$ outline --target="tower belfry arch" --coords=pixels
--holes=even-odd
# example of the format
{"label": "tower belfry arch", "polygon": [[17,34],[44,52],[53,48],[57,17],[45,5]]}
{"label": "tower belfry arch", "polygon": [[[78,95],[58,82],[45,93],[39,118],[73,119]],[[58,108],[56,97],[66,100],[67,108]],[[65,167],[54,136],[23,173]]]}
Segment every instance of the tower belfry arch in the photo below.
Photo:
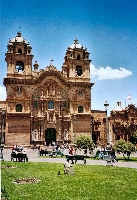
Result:
{"label": "tower belfry arch", "polygon": [[[32,62],[33,56],[31,52],[32,47],[31,47],[29,42],[25,42],[27,41],[21,36],[21,32],[19,31],[18,30],[16,38],[10,39],[7,48],[8,46],[8,50],[6,54],[7,70],[7,77],[15,77],[19,78],[20,77],[20,73],[24,73],[21,75],[27,76],[29,77],[32,73]],[[21,77],[22,79],[22,76]]]}

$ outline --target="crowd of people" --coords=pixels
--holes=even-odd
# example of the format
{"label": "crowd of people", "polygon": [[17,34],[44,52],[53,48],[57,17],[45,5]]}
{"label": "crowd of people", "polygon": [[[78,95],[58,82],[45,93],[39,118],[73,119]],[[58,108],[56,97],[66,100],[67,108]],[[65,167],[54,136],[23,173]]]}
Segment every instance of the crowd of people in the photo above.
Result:
{"label": "crowd of people", "polygon": [[22,152],[23,154],[25,151],[25,150],[22,146],[14,145],[12,147],[12,153]]}
{"label": "crowd of people", "polygon": [[59,145],[57,141],[56,145],[55,142],[52,142],[53,151],[60,151],[65,155],[66,155],[66,151],[67,147],[69,150],[69,154],[72,155],[73,155],[74,151],[74,150],[73,146],[68,144],[67,142],[65,145],[64,141],[62,145]]}
{"label": "crowd of people", "polygon": [[[56,144],[53,140],[51,143],[52,149],[52,151],[59,151],[65,155],[66,155],[66,149],[70,150],[69,151],[69,155],[73,155],[76,154],[77,148],[70,144],[66,143],[63,142],[62,145],[58,144],[58,141]],[[106,159],[108,155],[108,153],[105,149],[105,148],[102,147],[99,151],[99,149],[95,152],[97,152],[98,159]],[[40,145],[37,147],[36,143],[34,144],[32,148],[33,150],[38,149],[38,153],[40,153],[40,151],[44,150],[44,151],[48,150],[48,146],[47,148],[46,143],[45,141],[45,145]],[[12,147],[12,153],[16,153],[20,152],[25,153],[25,151],[23,147],[22,146],[14,145]],[[117,162],[115,161],[119,162],[118,161],[116,158],[115,151],[112,147],[111,150],[109,153],[110,156],[111,154],[112,161]],[[94,148],[89,148],[89,152],[90,154],[94,154],[94,149],[98,147],[94,146]],[[84,150],[84,155],[87,155],[88,150],[86,147]]]}
{"label": "crowd of people", "polygon": [[27,161],[28,163],[28,158],[27,154],[25,150],[22,146],[14,145],[12,146],[11,161],[13,160],[13,162],[15,158],[17,162],[18,161],[21,162],[24,161],[24,162]]}
{"label": "crowd of people", "polygon": [[103,160],[108,158],[108,154],[109,156],[112,160],[112,162],[118,162],[118,160],[117,160],[114,148],[111,148],[109,151],[104,148],[101,148],[101,150],[97,150],[97,153],[96,153],[98,157],[98,160],[101,159]]}
{"label": "crowd of people", "polygon": [[[66,155],[66,149],[69,149],[69,154],[72,155],[74,154],[74,147],[73,146],[68,144],[69,143],[64,143],[64,141],[62,145],[58,144],[58,142],[56,143],[52,141],[51,143],[52,149],[52,151],[56,152],[54,151],[60,151],[60,152],[64,154],[62,155]],[[49,150],[48,149],[47,145],[46,147],[46,142],[44,145],[35,146],[37,145],[35,143],[32,147],[33,150],[38,149],[38,153],[39,155],[40,151],[44,150],[45,151]]]}

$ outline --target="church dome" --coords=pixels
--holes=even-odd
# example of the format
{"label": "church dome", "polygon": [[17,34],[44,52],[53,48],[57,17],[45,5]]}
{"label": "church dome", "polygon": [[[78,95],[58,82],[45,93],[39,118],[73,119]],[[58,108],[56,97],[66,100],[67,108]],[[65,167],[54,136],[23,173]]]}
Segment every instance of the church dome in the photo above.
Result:
{"label": "church dome", "polygon": [[77,39],[75,39],[74,42],[75,43],[71,45],[70,48],[74,49],[75,48],[82,48],[84,47],[80,44],[79,43]]}
{"label": "church dome", "polygon": [[121,105],[121,102],[117,102],[116,108],[115,106],[113,110],[114,111],[122,111],[123,109]]}
{"label": "church dome", "polygon": [[17,34],[17,36],[9,41],[9,44],[16,42],[20,43],[24,43],[28,44],[25,39],[21,36],[21,32],[19,31]]}

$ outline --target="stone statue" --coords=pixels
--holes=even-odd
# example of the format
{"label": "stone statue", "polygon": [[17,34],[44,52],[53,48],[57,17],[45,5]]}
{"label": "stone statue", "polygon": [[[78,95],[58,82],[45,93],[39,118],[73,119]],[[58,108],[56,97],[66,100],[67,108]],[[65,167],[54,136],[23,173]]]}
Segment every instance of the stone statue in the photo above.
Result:
{"label": "stone statue", "polygon": [[64,174],[71,175],[75,174],[74,173],[74,169],[70,163],[66,161],[64,164]]}

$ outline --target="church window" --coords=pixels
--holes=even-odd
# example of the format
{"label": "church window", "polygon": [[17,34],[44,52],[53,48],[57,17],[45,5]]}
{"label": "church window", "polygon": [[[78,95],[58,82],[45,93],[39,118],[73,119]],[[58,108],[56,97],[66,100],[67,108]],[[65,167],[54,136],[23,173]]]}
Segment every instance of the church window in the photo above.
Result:
{"label": "church window", "polygon": [[38,105],[37,106],[37,101],[34,101],[33,105],[36,109]]}
{"label": "church window", "polygon": [[18,53],[22,54],[22,49],[19,48],[18,51]]}
{"label": "church window", "polygon": [[67,105],[67,103],[65,102],[63,102],[63,107],[66,107]]}
{"label": "church window", "polygon": [[80,66],[76,66],[76,70],[77,76],[81,76],[82,74],[82,67]]}
{"label": "church window", "polygon": [[54,109],[54,101],[53,100],[49,100],[48,103],[48,109]]}
{"label": "church window", "polygon": [[77,57],[78,61],[80,59],[80,55],[78,53]]}
{"label": "church window", "polygon": [[20,88],[17,88],[17,93],[20,94],[22,93],[22,88],[18,87]]}
{"label": "church window", "polygon": [[78,113],[83,113],[83,106],[79,106],[78,109]]}
{"label": "church window", "polygon": [[21,104],[17,104],[16,107],[16,112],[22,112],[22,105]]}
{"label": "church window", "polygon": [[79,95],[80,97],[83,96],[83,91],[79,91]]}
{"label": "church window", "polygon": [[17,61],[16,64],[16,71],[18,72],[22,72],[24,69],[24,63],[21,61]]}

